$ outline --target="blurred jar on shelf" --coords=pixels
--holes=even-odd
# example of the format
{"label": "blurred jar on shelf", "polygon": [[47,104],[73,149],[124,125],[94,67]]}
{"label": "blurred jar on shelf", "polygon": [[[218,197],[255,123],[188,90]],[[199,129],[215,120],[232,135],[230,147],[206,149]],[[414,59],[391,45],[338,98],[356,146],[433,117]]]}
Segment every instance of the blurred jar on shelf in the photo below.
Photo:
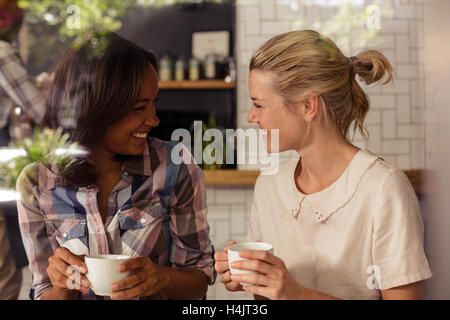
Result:
{"label": "blurred jar on shelf", "polygon": [[195,81],[199,80],[200,76],[200,65],[198,59],[197,59],[194,57],[193,56],[190,60],[189,69],[189,80],[194,81]]}
{"label": "blurred jar on shelf", "polygon": [[208,54],[205,59],[204,63],[205,77],[207,79],[215,79],[216,77],[216,59],[214,55],[212,54]]}
{"label": "blurred jar on shelf", "polygon": [[183,81],[185,76],[185,65],[184,58],[181,56],[176,60],[175,65],[175,80],[178,81]]}
{"label": "blurred jar on shelf", "polygon": [[160,61],[159,75],[160,81],[168,81],[172,80],[172,61],[169,55],[165,54],[166,55],[163,55]]}

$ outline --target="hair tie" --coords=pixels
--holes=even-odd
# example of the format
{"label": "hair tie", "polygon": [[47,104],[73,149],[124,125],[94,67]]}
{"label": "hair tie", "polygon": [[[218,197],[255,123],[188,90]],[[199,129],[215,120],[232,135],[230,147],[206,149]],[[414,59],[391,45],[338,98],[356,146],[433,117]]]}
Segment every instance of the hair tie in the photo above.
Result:
{"label": "hair tie", "polygon": [[351,67],[354,69],[362,67],[362,64],[359,58],[360,57],[354,56],[353,56],[348,59]]}

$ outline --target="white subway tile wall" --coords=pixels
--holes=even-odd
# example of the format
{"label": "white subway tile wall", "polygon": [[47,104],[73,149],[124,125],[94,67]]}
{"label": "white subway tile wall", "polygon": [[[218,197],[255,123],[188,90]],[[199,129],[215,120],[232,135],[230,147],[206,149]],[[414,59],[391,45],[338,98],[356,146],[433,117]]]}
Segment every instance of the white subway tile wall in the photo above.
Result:
{"label": "white subway tile wall", "polygon": [[[235,188],[213,187],[207,187],[208,213],[207,217],[210,227],[210,236],[216,251],[222,250],[229,241],[244,242],[246,238],[249,220],[248,218],[251,207],[253,195],[253,188]],[[216,283],[208,288],[207,299],[212,300],[246,300],[253,299],[253,296],[245,292],[229,292],[220,281],[220,276],[217,277]]]}
{"label": "white subway tile wall", "polygon": [[[424,57],[432,58],[432,50],[426,48],[427,38],[434,30],[427,30],[426,20],[433,7],[433,0],[393,0],[384,2],[387,14],[381,16],[381,31],[364,46],[340,47],[348,57],[366,49],[378,49],[389,58],[394,68],[394,82],[387,85],[362,85],[369,96],[371,104],[365,123],[370,136],[367,142],[357,133],[353,142],[358,146],[366,148],[374,153],[379,155],[386,161],[404,170],[433,168],[437,165],[433,157],[438,147],[436,122],[432,96],[436,83],[428,83],[425,75],[432,73],[424,62]],[[238,93],[237,118],[238,128],[249,128],[255,126],[247,124],[247,114],[251,105],[248,92],[248,65],[253,52],[268,39],[279,33],[297,29],[314,29],[320,32],[334,30],[330,26],[339,10],[340,6],[327,6],[323,3],[339,3],[339,1],[328,1],[311,0],[307,1],[275,0],[237,0],[237,36],[236,45],[238,72],[237,89]],[[218,188],[208,187],[207,192],[209,208],[208,219],[211,226],[211,235],[216,250],[222,249],[229,240],[245,241],[248,224],[248,217],[251,207],[253,192],[252,188]],[[207,299],[253,299],[250,295],[241,292],[237,293],[228,292],[218,277],[216,284],[209,288]],[[344,29],[337,28],[337,34],[330,34],[331,39],[340,44],[347,42],[341,40],[347,33]],[[258,166],[250,165],[239,165],[240,169],[256,170]],[[364,1],[365,5],[356,9],[363,13],[371,1]],[[293,154],[286,153],[280,160],[285,159]]]}
{"label": "white subway tile wall", "polygon": [[[244,128],[249,127],[245,116],[250,106],[247,81],[248,75],[248,65],[253,52],[268,39],[277,34],[297,29],[313,29],[326,34],[338,44],[352,42],[348,47],[342,45],[341,49],[348,57],[366,49],[378,49],[392,62],[394,70],[394,82],[386,85],[362,85],[368,94],[371,104],[366,123],[371,139],[378,139],[378,132],[381,132],[382,149],[370,150],[383,156],[385,151],[390,155],[402,155],[398,158],[394,156],[392,164],[401,168],[420,169],[432,167],[432,162],[427,161],[426,148],[413,153],[410,146],[412,142],[425,144],[424,127],[429,118],[425,92],[425,70],[423,61],[424,47],[424,10],[433,5],[433,1],[397,0],[386,1],[381,11],[380,31],[371,38],[361,44],[356,36],[344,38],[351,32],[344,31],[340,32],[339,26],[333,18],[338,15],[342,16],[342,3],[335,1],[258,0],[242,0],[237,2],[237,30],[238,38],[236,42],[239,77],[237,85],[238,95],[238,126]],[[350,31],[355,32],[363,39],[364,28],[367,32],[366,22],[362,21],[359,25],[350,26]],[[354,5],[354,12],[365,13],[366,8],[377,1],[364,1],[362,6]],[[370,141],[360,146],[366,147],[379,145]],[[392,149],[392,145],[402,147],[398,150]],[[410,161],[406,161],[405,152],[408,153]],[[404,126],[397,128],[398,124],[414,126]],[[413,165],[424,164],[422,168]],[[249,169],[245,165],[239,169]]]}

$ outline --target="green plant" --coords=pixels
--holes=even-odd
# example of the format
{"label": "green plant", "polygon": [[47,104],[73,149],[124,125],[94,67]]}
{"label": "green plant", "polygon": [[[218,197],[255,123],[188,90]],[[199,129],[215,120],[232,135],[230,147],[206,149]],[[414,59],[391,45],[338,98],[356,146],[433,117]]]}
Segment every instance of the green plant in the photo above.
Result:
{"label": "green plant", "polygon": [[132,9],[136,7],[136,0],[43,0],[39,1],[33,0],[19,0],[19,6],[25,11],[24,20],[24,24],[28,26],[27,43],[22,43],[21,46],[27,46],[30,52],[29,61],[29,68],[35,74],[52,69],[62,55],[74,40],[92,32],[100,32],[115,31],[122,27],[122,21]]}
{"label": "green plant", "polygon": [[22,154],[6,162],[0,162],[0,184],[5,188],[15,189],[17,179],[24,168],[29,164],[38,161],[42,161],[49,164],[55,164],[60,170],[64,170],[75,160],[72,151],[78,150],[77,144],[69,141],[69,134],[63,133],[62,129],[53,130],[47,129],[41,130],[35,129],[32,136],[16,142],[10,143],[9,147],[21,151]]}
{"label": "green plant", "polygon": [[[20,45],[26,46],[30,52],[28,67],[35,74],[48,70],[53,67],[74,40],[92,32],[115,32],[121,29],[123,22],[133,10],[141,10],[149,7],[158,8],[166,5],[190,3],[196,0],[38,0],[19,0],[18,4],[25,11],[24,24],[28,27],[27,42]],[[223,0],[214,0],[215,3]]]}

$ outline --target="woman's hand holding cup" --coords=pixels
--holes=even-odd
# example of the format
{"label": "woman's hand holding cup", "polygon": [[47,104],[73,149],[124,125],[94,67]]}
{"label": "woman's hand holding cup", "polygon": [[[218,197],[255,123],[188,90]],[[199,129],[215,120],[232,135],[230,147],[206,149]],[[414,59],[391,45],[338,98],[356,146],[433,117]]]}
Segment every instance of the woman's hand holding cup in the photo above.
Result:
{"label": "woman's hand holding cup", "polygon": [[239,282],[231,280],[231,273],[229,269],[228,254],[228,248],[237,243],[234,241],[230,241],[223,250],[216,252],[214,256],[215,260],[215,269],[219,274],[221,278],[221,281],[229,291],[244,291],[242,286]]}
{"label": "woman's hand holding cup", "polygon": [[46,271],[53,287],[68,291],[75,290],[83,292],[87,292],[89,287],[89,282],[86,277],[87,268],[84,262],[84,255],[74,255],[71,251],[64,247],[60,247],[56,249],[55,254],[48,259],[49,265]]}
{"label": "woman's hand holding cup", "polygon": [[169,276],[164,273],[159,272],[149,257],[139,257],[128,260],[119,265],[119,272],[128,272],[131,274],[124,279],[113,283],[111,287],[112,294],[111,298],[114,300],[118,299],[120,300],[133,299],[141,297],[149,296],[158,292],[167,287],[170,281]]}
{"label": "woman's hand holding cup", "polygon": [[292,276],[283,260],[273,254],[273,247],[271,244],[259,242],[249,242],[233,245],[228,249],[230,266],[232,273],[231,279],[235,281],[240,281],[245,291],[259,297],[263,297],[274,300],[301,299],[304,295],[304,289]]}

